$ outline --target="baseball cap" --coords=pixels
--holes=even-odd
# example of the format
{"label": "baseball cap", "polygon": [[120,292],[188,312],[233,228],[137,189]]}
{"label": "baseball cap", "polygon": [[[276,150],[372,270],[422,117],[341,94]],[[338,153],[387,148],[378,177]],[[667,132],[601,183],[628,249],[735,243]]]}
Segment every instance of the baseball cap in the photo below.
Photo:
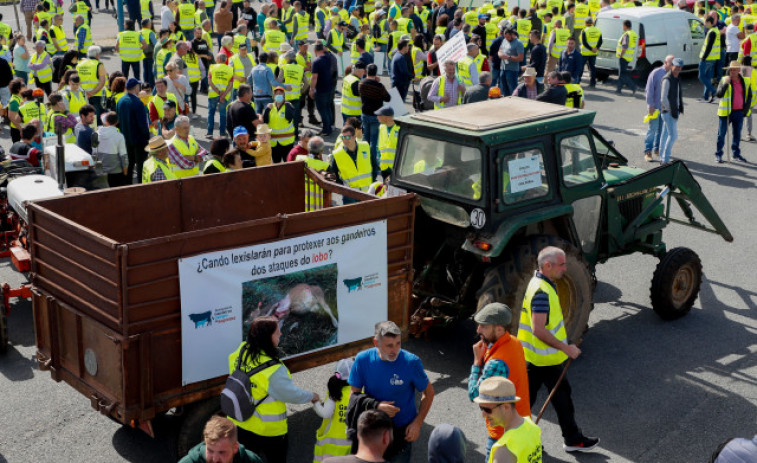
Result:
{"label": "baseball cap", "polygon": [[354,360],[351,358],[346,358],[339,360],[337,364],[335,369],[335,373],[339,379],[347,380],[349,376]]}
{"label": "baseball cap", "polygon": [[135,78],[132,77],[131,79],[130,77],[126,83],[126,89],[129,90],[139,85],[141,85],[141,82]]}
{"label": "baseball cap", "polygon": [[248,135],[248,133],[247,129],[243,126],[236,126],[233,130],[233,138],[235,138],[240,135]]}
{"label": "baseball cap", "polygon": [[281,86],[278,86],[274,88],[274,92],[280,91],[282,92],[286,92],[286,90],[285,88]]}
{"label": "baseball cap", "polygon": [[374,114],[377,116],[394,116],[394,111],[392,107],[388,106],[384,106],[376,110]]}
{"label": "baseball cap", "polygon": [[390,321],[385,321],[375,324],[375,337],[382,337],[387,335],[394,336],[400,336],[401,332],[400,328],[394,322]]}
{"label": "baseball cap", "polygon": [[501,376],[493,376],[482,381],[479,387],[479,396],[473,400],[477,403],[515,403],[522,399],[516,395],[515,386],[511,381]]}
{"label": "baseball cap", "polygon": [[682,67],[684,66],[684,62],[682,58],[676,58],[672,60],[672,64],[673,66]]}
{"label": "baseball cap", "polygon": [[166,108],[176,108],[176,102],[175,102],[172,100],[168,100],[164,103],[163,107]]}
{"label": "baseball cap", "polygon": [[512,315],[510,308],[506,304],[496,303],[490,303],[486,305],[473,316],[474,320],[477,324],[484,325],[499,325],[507,327],[511,323]]}

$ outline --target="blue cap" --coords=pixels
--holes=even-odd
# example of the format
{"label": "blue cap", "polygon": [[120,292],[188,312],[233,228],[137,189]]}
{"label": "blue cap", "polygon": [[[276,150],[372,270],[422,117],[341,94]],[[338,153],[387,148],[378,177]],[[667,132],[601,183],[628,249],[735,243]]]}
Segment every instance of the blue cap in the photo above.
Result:
{"label": "blue cap", "polygon": [[129,78],[127,82],[126,83],[126,89],[129,90],[133,88],[138,85],[141,85],[141,82],[138,80],[134,78]]}
{"label": "blue cap", "polygon": [[238,126],[234,128],[233,133],[233,138],[235,138],[240,135],[248,135],[248,133],[247,129],[243,126]]}
{"label": "blue cap", "polygon": [[377,116],[394,116],[394,111],[392,107],[390,106],[384,106],[376,110],[374,114]]}

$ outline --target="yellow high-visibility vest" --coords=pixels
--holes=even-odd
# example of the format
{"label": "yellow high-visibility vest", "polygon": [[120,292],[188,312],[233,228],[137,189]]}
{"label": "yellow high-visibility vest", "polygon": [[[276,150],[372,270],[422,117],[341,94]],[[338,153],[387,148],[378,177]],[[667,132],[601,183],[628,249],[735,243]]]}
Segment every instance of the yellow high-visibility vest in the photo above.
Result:
{"label": "yellow high-visibility vest", "polygon": [[182,30],[188,30],[194,28],[194,21],[195,9],[193,3],[186,1],[179,4],[178,10],[180,15],[179,26]]}
{"label": "yellow high-visibility vest", "polygon": [[321,463],[325,458],[333,456],[345,456],[350,454],[352,444],[351,440],[347,438],[347,427],[346,420],[349,403],[349,398],[351,390],[350,386],[343,386],[341,398],[335,405],[335,409],[331,418],[324,418],[316,434],[316,443],[314,451],[314,463]]}
{"label": "yellow high-visibility vest", "polygon": [[[198,152],[200,147],[193,136],[189,135],[187,141],[182,140],[182,139],[175,135],[168,143],[174,147],[179,153],[185,157],[193,156]],[[199,173],[199,163],[196,163],[194,167],[190,169],[184,169],[179,166],[172,163],[168,163],[176,178],[182,178],[200,174]]]}
{"label": "yellow high-visibility vest", "polygon": [[141,61],[144,57],[142,46],[142,38],[140,33],[132,30],[119,32],[117,37],[120,57],[123,62],[136,62]]}
{"label": "yellow high-visibility vest", "polygon": [[152,176],[159,168],[163,173],[167,180],[177,179],[174,173],[166,163],[151,155],[143,164],[142,177],[142,183],[144,184],[152,182]]}
{"label": "yellow high-visibility vest", "polygon": [[99,82],[98,70],[100,63],[97,59],[90,58],[79,62],[76,68],[80,77],[81,87],[85,92],[91,92],[98,86]]}
{"label": "yellow high-visibility vest", "polygon": [[[250,379],[252,386],[251,390],[254,402],[258,404],[252,416],[244,422],[239,422],[230,418],[237,426],[260,436],[268,437],[281,436],[288,432],[286,403],[276,400],[268,393],[270,378],[279,368],[284,368],[290,377],[289,372],[281,362],[267,368],[251,376]],[[257,359],[252,359],[248,356],[244,357],[239,368],[247,372],[260,365],[272,359],[261,353]],[[245,343],[243,342],[236,351],[229,355],[229,369],[230,373],[236,370],[237,360]]]}
{"label": "yellow high-visibility vest", "polygon": [[165,77],[165,71],[164,64],[166,56],[172,51],[166,48],[161,48],[155,55],[155,62],[156,78],[159,79]]}
{"label": "yellow high-visibility vest", "polygon": [[[238,54],[234,54],[229,63],[232,68],[235,77],[239,77],[246,78],[244,64],[241,58]],[[242,82],[235,79],[233,82],[233,88],[238,89]],[[255,63],[252,55],[248,53],[247,57],[249,58],[254,67]]]}
{"label": "yellow high-visibility vest", "polygon": [[206,162],[203,168],[202,176],[206,174],[206,169],[211,166],[214,166],[220,173],[227,172],[229,169],[226,168],[217,158],[213,157],[213,158]]}
{"label": "yellow high-visibility vest", "polygon": [[278,51],[281,44],[286,41],[286,36],[281,30],[275,29],[277,30],[269,30],[264,33],[264,41],[263,48],[265,52]]}
{"label": "yellow high-visibility vest", "polygon": [[[700,60],[712,61],[720,59],[721,49],[720,38],[718,30],[714,27],[707,31],[707,35],[702,45],[699,56]],[[715,36],[713,42],[712,48],[707,56],[703,56],[710,34],[713,34]],[[752,43],[754,44],[754,40]]]}
{"label": "yellow high-visibility vest", "polygon": [[[42,83],[52,82],[52,61],[53,60],[49,59],[50,65],[36,71],[32,71],[33,75]],[[30,62],[34,64],[39,64],[44,61],[45,57],[49,57],[48,53],[44,50],[41,54],[33,53],[31,57]]]}
{"label": "yellow high-visibility vest", "polygon": [[68,51],[68,46],[67,41],[64,30],[60,26],[53,25],[51,28],[52,38],[58,46],[61,52],[65,52]]}
{"label": "yellow high-visibility vest", "polygon": [[358,143],[356,161],[353,161],[347,153],[345,147],[343,146],[336,150],[332,155],[338,168],[340,177],[350,187],[359,189],[363,191],[367,191],[372,181],[372,170],[370,154],[370,147],[368,143],[360,141]]}
{"label": "yellow high-visibility vest", "polygon": [[69,113],[78,114],[81,107],[88,104],[88,100],[82,89],[75,93],[69,90],[65,90],[63,93],[64,99],[65,97],[68,102]]}
{"label": "yellow high-visibility vest", "polygon": [[531,303],[534,295],[540,290],[548,295],[550,310],[545,329],[554,335],[558,341],[567,342],[567,337],[559,298],[555,289],[550,283],[540,277],[533,277],[527,287],[523,302],[523,309],[521,310],[519,328],[517,337],[521,342],[524,351],[525,361],[537,366],[545,366],[558,365],[565,361],[568,357],[565,353],[543,342],[533,334]]}
{"label": "yellow high-visibility vest", "polygon": [[383,171],[393,168],[395,158],[398,136],[399,127],[396,123],[389,129],[385,124],[381,124],[379,128],[379,132],[378,147],[380,155],[380,169]]}
{"label": "yellow high-visibility vest", "polygon": [[[438,89],[437,96],[443,97],[445,92],[446,84],[446,75],[442,74],[439,78]],[[441,109],[447,107],[449,103],[438,102],[434,102],[434,109]],[[457,105],[461,104],[461,97],[458,91]],[[395,145],[396,147],[396,140]]]}
{"label": "yellow high-visibility vest", "polygon": [[474,63],[474,59],[467,55],[457,61],[457,71],[458,77],[463,84],[467,87],[473,85],[472,78],[470,71],[470,65]]}
{"label": "yellow high-visibility vest", "polygon": [[563,27],[558,29],[554,29],[555,37],[552,49],[551,56],[555,58],[559,58],[563,50],[566,48],[567,40],[571,35],[571,32],[566,28]]}
{"label": "yellow high-visibility vest", "polygon": [[296,62],[288,63],[283,66],[284,79],[284,83],[292,86],[286,91],[285,96],[286,101],[294,101],[299,100],[301,94],[304,74],[304,68]]}
{"label": "yellow high-visibility vest", "polygon": [[177,97],[172,92],[167,92],[165,99],[156,94],[150,100],[153,104],[158,114],[159,118],[163,118],[165,113],[164,112],[164,106],[166,101],[173,101],[177,108],[179,107]]}
{"label": "yellow high-visibility vest", "polygon": [[150,11],[150,6],[153,2],[150,0],[140,0],[140,5],[141,15],[142,19],[152,19],[152,15]]}
{"label": "yellow high-visibility vest", "polygon": [[361,101],[360,96],[352,93],[352,84],[359,81],[361,79],[351,74],[344,77],[342,88],[342,103],[341,107],[342,113],[348,116],[360,116],[362,112],[361,107]]}
{"label": "yellow high-visibility vest", "polygon": [[302,9],[301,12],[294,15],[294,20],[297,24],[297,33],[293,40],[307,40],[309,29],[309,25],[310,15]]}
{"label": "yellow high-visibility vest", "polygon": [[[47,115],[45,124],[44,129],[46,132],[50,132],[55,133],[55,127],[54,122],[56,116],[66,117],[66,114],[57,111],[53,111]],[[76,137],[73,132],[73,128],[69,128],[64,132],[63,136],[66,143],[76,143]]]}
{"label": "yellow high-visibility vest", "polygon": [[583,45],[584,38],[591,48],[584,47],[582,46],[581,51],[582,56],[596,56],[598,53],[593,52],[592,48],[596,47],[598,43],[601,36],[601,31],[597,27],[592,25],[592,26],[585,28],[582,32],[582,45]]}
{"label": "yellow high-visibility vest", "polygon": [[[209,67],[209,74],[211,81],[218,89],[222,91],[226,89],[230,81],[233,74],[233,70],[231,66],[221,63],[220,64],[216,63]],[[220,96],[211,85],[208,90],[208,97],[211,98]]]}
{"label": "yellow high-visibility vest", "polygon": [[200,81],[202,77],[202,73],[200,68],[199,59],[195,53],[187,53],[183,58],[184,61],[187,67],[188,79],[190,83],[194,83]]}
{"label": "yellow high-visibility vest", "polygon": [[294,144],[295,141],[293,120],[286,120],[285,113],[287,107],[286,103],[277,108],[277,104],[273,103],[270,110],[268,124],[271,130],[271,146],[274,147],[279,145],[286,146]]}
{"label": "yellow high-visibility vest", "polygon": [[[319,186],[306,174],[305,176],[306,202],[306,211],[319,210],[323,208],[323,189]],[[306,162],[307,166],[315,170],[319,170],[324,171],[328,169],[329,165],[327,162],[304,155],[299,155],[294,159],[297,161],[302,161]]]}
{"label": "yellow high-visibility vest", "polygon": [[89,47],[93,45],[90,26],[85,22],[76,29],[75,34],[75,40],[78,45],[78,33],[79,29],[84,28],[85,32],[85,37],[84,41],[81,47],[77,50],[81,53],[87,53]]}
{"label": "yellow high-visibility vest", "polygon": [[516,428],[506,431],[503,435],[492,447],[489,457],[488,463],[493,463],[496,452],[500,449],[504,447],[515,456],[515,462],[523,462],[542,461],[542,454],[541,431],[539,427],[531,421],[530,417],[526,417],[521,425]]}
{"label": "yellow high-visibility vest", "polygon": [[[629,62],[633,60],[635,56],[637,40],[637,34],[632,30],[627,30],[621,37],[617,42],[616,51],[616,57],[621,58]],[[621,45],[624,35],[628,35],[628,46],[625,52],[623,54]]]}
{"label": "yellow high-visibility vest", "polygon": [[585,3],[578,3],[575,5],[574,18],[574,29],[584,29],[586,25],[585,23],[586,19],[590,17],[591,13],[589,5]]}
{"label": "yellow high-visibility vest", "polygon": [[19,107],[19,113],[21,117],[22,122],[25,124],[29,123],[32,119],[39,119],[41,123],[44,123],[46,119],[46,110],[44,105],[35,101],[27,101]]}

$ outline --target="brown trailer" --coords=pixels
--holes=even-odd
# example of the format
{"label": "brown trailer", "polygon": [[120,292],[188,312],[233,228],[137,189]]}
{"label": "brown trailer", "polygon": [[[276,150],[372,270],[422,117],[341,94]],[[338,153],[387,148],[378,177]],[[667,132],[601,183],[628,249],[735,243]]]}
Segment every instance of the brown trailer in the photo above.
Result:
{"label": "brown trailer", "polygon": [[[177,262],[182,257],[269,242],[379,220],[387,221],[388,317],[407,330],[412,272],[412,252],[415,198],[413,194],[381,199],[328,182],[299,162],[220,174],[113,189],[31,203],[28,207],[32,262],[33,301],[38,364],[41,370],[49,370],[54,380],[67,382],[89,399],[95,409],[122,423],[152,433],[151,419],[175,407],[186,407],[177,449],[180,456],[200,440],[201,426],[210,414],[220,409],[217,401],[226,376],[182,386],[179,276]],[[292,372],[328,363],[370,346],[370,338],[287,359],[285,363]],[[355,205],[329,207],[334,192],[361,201]],[[307,192],[303,174],[315,184],[315,191]],[[308,202],[322,194],[324,206]]]}

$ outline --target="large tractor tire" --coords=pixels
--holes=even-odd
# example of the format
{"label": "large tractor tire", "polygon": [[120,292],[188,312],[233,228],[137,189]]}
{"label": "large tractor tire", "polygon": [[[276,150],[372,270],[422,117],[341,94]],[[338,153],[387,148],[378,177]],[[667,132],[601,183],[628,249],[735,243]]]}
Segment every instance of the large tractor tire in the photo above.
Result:
{"label": "large tractor tire", "polygon": [[177,459],[183,458],[192,448],[203,440],[203,430],[206,423],[212,416],[221,412],[220,397],[212,397],[185,407],[184,416],[179,431],[176,444]]}
{"label": "large tractor tire", "polygon": [[513,316],[510,332],[517,335],[517,332],[524,295],[529,282],[538,268],[537,257],[540,250],[547,246],[555,246],[565,250],[567,270],[563,278],[555,282],[562,309],[568,340],[574,343],[578,341],[586,330],[590,313],[593,308],[593,292],[592,273],[580,250],[568,242],[553,236],[534,236],[517,245],[501,264],[491,268],[484,274],[484,282],[478,293],[477,311],[490,302],[500,302],[509,306]]}
{"label": "large tractor tire", "polygon": [[657,266],[653,276],[651,287],[651,300],[654,311],[664,320],[672,320],[682,317],[688,313],[696,300],[700,289],[702,277],[702,265],[699,257],[693,250],[683,247],[678,247],[667,252]]}

